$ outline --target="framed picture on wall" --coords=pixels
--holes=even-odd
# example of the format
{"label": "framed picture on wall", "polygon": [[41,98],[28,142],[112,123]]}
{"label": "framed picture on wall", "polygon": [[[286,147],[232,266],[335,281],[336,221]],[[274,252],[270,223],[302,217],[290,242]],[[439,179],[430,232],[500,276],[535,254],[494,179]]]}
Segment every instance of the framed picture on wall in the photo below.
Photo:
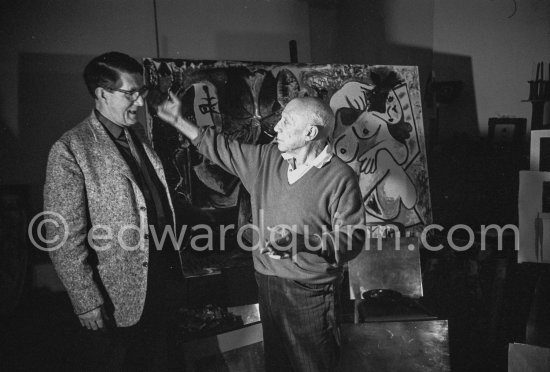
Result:
{"label": "framed picture on wall", "polygon": [[497,144],[504,145],[512,145],[521,143],[525,136],[527,119],[523,118],[489,118],[489,129],[488,136],[489,140]]}
{"label": "framed picture on wall", "polygon": [[530,160],[530,170],[537,171],[550,171],[550,130],[535,130],[531,132]]}

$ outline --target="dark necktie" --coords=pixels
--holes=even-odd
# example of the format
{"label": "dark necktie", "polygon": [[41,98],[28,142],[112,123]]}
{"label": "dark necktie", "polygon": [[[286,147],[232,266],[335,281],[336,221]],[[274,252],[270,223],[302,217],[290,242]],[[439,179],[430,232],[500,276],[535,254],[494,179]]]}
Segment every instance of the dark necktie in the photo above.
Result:
{"label": "dark necktie", "polygon": [[129,149],[139,168],[143,180],[145,184],[145,188],[143,191],[148,193],[149,197],[153,200],[156,210],[159,222],[161,223],[165,223],[165,218],[162,207],[162,202],[158,193],[153,191],[156,187],[148,171],[144,165],[143,160],[140,155],[130,131],[126,126],[123,131],[117,140],[122,145]]}
{"label": "dark necktie", "polygon": [[137,151],[136,146],[133,140],[129,130],[127,127],[123,127],[123,130],[120,135],[117,141],[123,145],[124,147],[129,148],[132,155],[136,161],[140,169],[143,169],[141,159]]}

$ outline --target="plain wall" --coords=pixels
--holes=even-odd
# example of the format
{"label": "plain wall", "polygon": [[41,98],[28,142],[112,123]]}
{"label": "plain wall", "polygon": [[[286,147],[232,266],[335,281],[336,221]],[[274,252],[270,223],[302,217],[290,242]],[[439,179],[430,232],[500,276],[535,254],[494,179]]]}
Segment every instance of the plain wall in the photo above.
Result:
{"label": "plain wall", "polygon": [[[467,86],[464,93],[475,94],[476,115],[472,118],[471,112],[464,112],[458,103],[441,108],[441,124],[443,133],[457,130],[473,119],[477,121],[477,127],[482,135],[487,133],[489,117],[509,116],[527,118],[530,126],[531,116],[531,104],[521,101],[528,98],[529,86],[527,82],[531,77],[533,63],[541,61],[550,62],[550,2],[541,0],[491,1],[484,0],[436,0],[434,4],[434,68],[437,80],[468,80],[467,72],[460,64],[454,65],[444,57],[450,55],[459,55],[470,59],[473,76],[473,86]],[[548,66],[544,74],[548,80]],[[515,4],[517,8],[514,15]]]}

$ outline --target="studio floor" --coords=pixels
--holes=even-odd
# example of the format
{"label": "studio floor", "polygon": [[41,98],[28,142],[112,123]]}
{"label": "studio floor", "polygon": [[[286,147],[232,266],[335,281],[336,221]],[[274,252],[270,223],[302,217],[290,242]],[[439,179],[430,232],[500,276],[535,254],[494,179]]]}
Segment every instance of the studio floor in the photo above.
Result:
{"label": "studio floor", "polygon": [[[532,293],[537,277],[537,268],[529,265],[517,265],[512,258],[477,256],[450,253],[445,255],[423,257],[423,269],[424,305],[429,307],[439,318],[449,320],[450,364],[454,372],[498,372],[507,370],[507,356],[508,344],[512,342],[522,342],[525,336],[525,328],[528,317]],[[80,324],[74,315],[68,298],[64,292],[55,292],[29,288],[25,292],[18,308],[2,321],[2,345],[0,349],[0,370],[5,371],[82,370],[82,361],[88,357],[78,353],[81,331]],[[195,288],[194,293],[201,293],[201,288]]]}

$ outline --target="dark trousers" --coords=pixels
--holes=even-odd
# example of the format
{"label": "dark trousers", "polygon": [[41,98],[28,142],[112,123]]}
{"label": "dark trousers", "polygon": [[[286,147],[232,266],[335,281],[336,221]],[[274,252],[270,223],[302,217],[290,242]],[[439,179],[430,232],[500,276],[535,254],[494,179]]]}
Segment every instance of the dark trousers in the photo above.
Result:
{"label": "dark trousers", "polygon": [[182,370],[178,356],[181,351],[174,344],[175,338],[173,334],[169,334],[169,327],[171,317],[175,314],[175,309],[170,297],[173,293],[167,290],[179,282],[177,275],[171,275],[170,269],[160,265],[161,261],[156,257],[150,255],[150,266],[146,296],[143,312],[137,324],[129,327],[115,327],[114,322],[110,322],[104,331],[94,331],[84,330],[81,339],[85,355],[72,358],[80,361],[78,369],[86,371],[159,371]]}
{"label": "dark trousers", "polygon": [[110,345],[106,352],[103,365],[107,371],[164,371],[168,369],[168,345],[167,330],[165,324],[159,320],[148,324],[137,324],[133,326],[116,328],[107,331],[108,344]]}
{"label": "dark trousers", "polygon": [[161,301],[157,298],[153,299],[149,298],[146,302],[143,314],[138,323],[129,327],[117,327],[112,324],[108,325],[105,330],[92,331],[84,329],[80,341],[87,357],[83,358],[76,356],[80,361],[79,370],[90,371],[163,371],[170,370],[170,358],[171,346],[169,341],[167,317],[166,312],[159,308]]}
{"label": "dark trousers", "polygon": [[256,273],[256,278],[259,289],[259,305],[263,331],[266,372],[303,372],[334,371],[338,363],[339,353],[339,331],[335,311],[335,283],[323,284],[309,284]]}

